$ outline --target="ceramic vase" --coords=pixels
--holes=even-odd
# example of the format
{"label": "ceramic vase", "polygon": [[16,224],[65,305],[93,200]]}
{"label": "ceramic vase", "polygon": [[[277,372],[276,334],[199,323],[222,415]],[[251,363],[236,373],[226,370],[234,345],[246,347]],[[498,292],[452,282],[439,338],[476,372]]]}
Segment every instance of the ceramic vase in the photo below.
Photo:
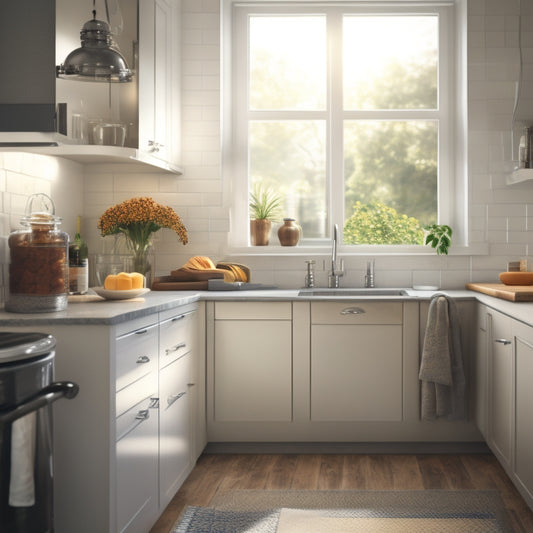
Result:
{"label": "ceramic vase", "polygon": [[266,219],[255,219],[250,221],[250,228],[251,244],[255,246],[265,246],[269,244],[271,229],[272,224],[270,220]]}
{"label": "ceramic vase", "polygon": [[284,223],[278,230],[278,236],[281,246],[294,246],[298,243],[300,236],[300,227],[296,224],[295,219],[291,218],[283,218]]}

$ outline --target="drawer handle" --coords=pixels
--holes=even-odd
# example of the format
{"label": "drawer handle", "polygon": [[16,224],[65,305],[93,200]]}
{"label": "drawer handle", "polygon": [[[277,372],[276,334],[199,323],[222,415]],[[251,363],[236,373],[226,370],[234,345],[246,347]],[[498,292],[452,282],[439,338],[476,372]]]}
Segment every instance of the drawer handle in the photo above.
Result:
{"label": "drawer handle", "polygon": [[494,342],[503,344],[504,345],[508,345],[512,343],[512,341],[505,339],[495,339]]}
{"label": "drawer handle", "polygon": [[184,319],[186,315],[184,314],[177,316],[172,318],[171,321],[174,322]]}
{"label": "drawer handle", "polygon": [[158,407],[158,398],[154,398],[150,397],[150,401],[148,409],[143,409],[138,411],[133,420],[132,424],[127,428],[121,434],[117,436],[117,442],[119,441],[133,431],[138,427],[145,421],[150,418],[149,408]]}
{"label": "drawer handle", "polygon": [[365,314],[366,312],[363,308],[357,307],[351,307],[343,309],[340,313],[342,315],[348,315]]}
{"label": "drawer handle", "polygon": [[139,410],[135,418],[137,420],[143,421],[149,418],[149,410],[147,409],[142,409],[144,410]]}
{"label": "drawer handle", "polygon": [[137,364],[145,364],[150,362],[150,358],[148,356],[144,355],[143,356],[139,356],[136,361]]}
{"label": "drawer handle", "polygon": [[181,348],[185,348],[186,347],[186,343],[184,342],[182,342],[170,348],[168,348],[165,350],[165,354],[168,355],[175,352],[179,351]]}
{"label": "drawer handle", "polygon": [[167,398],[167,407],[171,406],[174,403],[179,399],[185,395],[187,393],[184,391],[177,394],[171,395]]}
{"label": "drawer handle", "polygon": [[141,330],[135,331],[135,334],[138,335],[142,335],[147,333],[148,331],[147,329],[143,329]]}

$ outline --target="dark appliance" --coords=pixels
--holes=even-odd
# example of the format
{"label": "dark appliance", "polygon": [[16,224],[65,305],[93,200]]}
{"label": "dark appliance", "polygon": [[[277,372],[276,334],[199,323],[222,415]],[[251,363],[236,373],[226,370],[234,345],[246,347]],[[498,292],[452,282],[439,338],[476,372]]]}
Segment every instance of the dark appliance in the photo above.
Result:
{"label": "dark appliance", "polygon": [[0,532],[5,533],[50,533],[54,532],[53,517],[53,465],[52,414],[51,403],[60,398],[74,398],[78,392],[78,386],[71,382],[53,382],[56,340],[50,335],[39,333],[22,333],[0,332]]}

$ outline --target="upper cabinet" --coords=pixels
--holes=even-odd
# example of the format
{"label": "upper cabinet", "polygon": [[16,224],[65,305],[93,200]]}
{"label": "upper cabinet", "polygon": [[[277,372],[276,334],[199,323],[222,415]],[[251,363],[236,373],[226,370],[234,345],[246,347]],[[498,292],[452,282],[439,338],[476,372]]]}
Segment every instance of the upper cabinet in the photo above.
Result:
{"label": "upper cabinet", "polygon": [[26,131],[55,132],[55,70],[47,67],[54,64],[54,56],[55,0],[21,0],[16,2],[0,2],[0,67],[2,74],[2,81],[0,85],[0,132],[17,130],[22,132]]}
{"label": "upper cabinet", "polygon": [[180,104],[179,83],[180,75],[179,36],[179,3],[175,0],[140,0],[139,17],[142,22],[139,26],[139,100],[142,104],[139,108],[139,148],[157,158],[178,164],[180,158],[180,145],[176,123],[180,123]]}
{"label": "upper cabinet", "polygon": [[47,62],[53,75],[55,94],[57,133],[46,136],[46,140],[53,140],[57,146],[40,147],[33,141],[42,141],[41,136],[34,133],[44,131],[36,127],[32,133],[21,137],[19,133],[0,133],[0,142],[8,143],[16,141],[19,145],[5,146],[1,149],[21,150],[20,141],[26,143],[23,149],[73,159],[85,164],[98,163],[134,163],[147,165],[180,174],[180,75],[180,0],[95,0],[96,19],[108,21],[113,39],[133,74],[132,82],[114,83],[55,78],[55,66],[63,63],[68,54],[81,46],[80,31],[86,22],[92,19],[92,2],[80,0],[55,0],[56,25],[54,55]]}

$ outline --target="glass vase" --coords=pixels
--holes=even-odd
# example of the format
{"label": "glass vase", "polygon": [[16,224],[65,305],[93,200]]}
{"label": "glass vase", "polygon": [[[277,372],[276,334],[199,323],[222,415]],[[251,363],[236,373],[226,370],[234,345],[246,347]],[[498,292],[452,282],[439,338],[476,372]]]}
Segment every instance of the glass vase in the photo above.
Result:
{"label": "glass vase", "polygon": [[145,276],[146,282],[145,286],[150,288],[153,279],[154,265],[154,257],[152,243],[151,239],[145,242],[136,242],[127,237],[126,236],[126,241],[130,254],[128,260],[125,264],[125,272],[138,272]]}

